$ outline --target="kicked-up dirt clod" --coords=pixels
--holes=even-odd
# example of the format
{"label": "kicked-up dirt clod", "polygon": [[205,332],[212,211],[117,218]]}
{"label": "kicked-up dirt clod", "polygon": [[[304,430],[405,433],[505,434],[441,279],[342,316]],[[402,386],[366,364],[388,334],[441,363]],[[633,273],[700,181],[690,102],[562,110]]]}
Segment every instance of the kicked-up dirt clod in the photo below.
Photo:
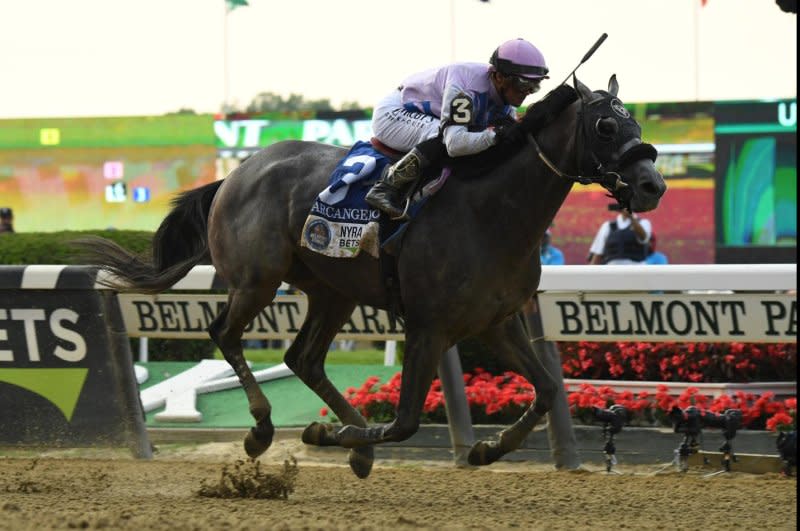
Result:
{"label": "kicked-up dirt clod", "polygon": [[288,495],[293,492],[298,472],[297,461],[293,456],[285,461],[281,470],[278,474],[271,474],[263,471],[259,460],[238,460],[232,465],[223,466],[220,479],[215,483],[205,481],[198,492],[200,496],[215,498],[227,498],[288,499]]}

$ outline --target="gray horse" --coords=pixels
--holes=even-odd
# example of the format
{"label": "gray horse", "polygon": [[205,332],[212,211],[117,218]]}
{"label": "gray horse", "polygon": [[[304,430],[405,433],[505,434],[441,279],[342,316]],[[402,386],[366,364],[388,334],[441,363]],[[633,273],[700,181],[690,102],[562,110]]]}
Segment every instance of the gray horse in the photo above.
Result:
{"label": "gray horse", "polygon": [[270,404],[244,361],[241,338],[245,327],[274,297],[283,280],[302,290],[308,297],[308,314],[284,359],[297,376],[327,404],[344,426],[313,422],[303,432],[304,443],[350,447],[349,463],[357,477],[367,477],[372,468],[374,443],[405,440],[417,431],[424,401],[444,351],[465,337],[477,337],[487,344],[508,368],[524,376],[536,389],[536,400],[517,422],[499,433],[497,439],[476,442],[467,458],[472,465],[488,465],[518,447],[551,406],[558,387],[535,354],[521,320],[514,317],[537,290],[541,273],[538,245],[574,183],[600,182],[621,202],[636,211],[654,210],[667,187],[654,166],[655,149],[641,141],[641,130],[616,97],[618,85],[613,75],[607,91],[593,92],[575,79],[577,100],[515,150],[501,149],[456,166],[444,187],[432,197],[406,231],[397,263],[406,333],[400,400],[393,422],[371,428],[328,379],[323,366],[329,344],[359,303],[386,309],[391,302],[382,281],[379,262],[365,253],[347,259],[326,257],[300,246],[301,232],[311,206],[345,151],[340,147],[292,140],[274,144],[254,155],[223,180],[181,194],[154,236],[152,257],[138,257],[108,241],[95,239],[82,242],[95,262],[118,278],[111,286],[121,290],[155,293],[168,289],[196,265],[210,261],[229,286],[227,305],[209,326],[209,333],[239,377],[257,425],[246,434],[243,448],[253,458],[269,448],[274,434]]}

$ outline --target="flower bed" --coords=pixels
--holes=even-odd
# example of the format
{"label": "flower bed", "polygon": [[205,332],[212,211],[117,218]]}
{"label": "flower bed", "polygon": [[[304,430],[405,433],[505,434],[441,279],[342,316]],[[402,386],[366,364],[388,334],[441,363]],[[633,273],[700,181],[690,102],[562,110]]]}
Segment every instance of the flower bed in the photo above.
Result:
{"label": "flower bed", "polygon": [[577,379],[600,379],[658,381],[703,382],[708,383],[789,381],[796,380],[797,368],[797,344],[715,343],[676,343],[620,342],[608,343],[581,341],[559,343],[564,378]]}
{"label": "flower bed", "polygon": [[[697,388],[690,387],[678,396],[671,395],[666,385],[659,386],[655,393],[644,391],[635,394],[630,391],[617,392],[609,386],[596,387],[590,384],[582,384],[580,390],[568,394],[568,400],[573,417],[578,422],[592,423],[594,407],[607,408],[615,404],[624,406],[630,414],[629,424],[643,426],[670,426],[668,414],[675,405],[682,409],[693,406],[720,414],[728,409],[739,409],[742,413],[743,427],[750,429],[765,429],[775,430],[796,429],[796,397],[776,401],[773,393],[765,393],[759,396],[739,391],[731,395],[722,395],[714,398],[700,394]],[[465,389],[473,424],[505,424],[515,421],[536,397],[532,386],[518,374],[508,372],[496,376],[476,368],[474,374],[464,374]],[[393,420],[400,393],[400,372],[381,385],[379,377],[370,377],[358,388],[351,387],[345,390],[344,397],[371,422],[387,422]],[[421,419],[422,423],[447,423],[444,400],[440,381],[435,379],[427,395]],[[322,417],[328,416],[327,407],[319,411]]]}

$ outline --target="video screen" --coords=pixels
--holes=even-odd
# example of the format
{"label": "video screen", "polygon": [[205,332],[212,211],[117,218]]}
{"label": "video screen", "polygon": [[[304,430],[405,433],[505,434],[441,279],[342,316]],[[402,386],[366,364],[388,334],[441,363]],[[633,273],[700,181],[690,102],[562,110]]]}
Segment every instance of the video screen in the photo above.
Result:
{"label": "video screen", "polygon": [[715,137],[717,154],[716,239],[718,246],[796,246],[797,214],[796,101],[718,103],[715,108]]}

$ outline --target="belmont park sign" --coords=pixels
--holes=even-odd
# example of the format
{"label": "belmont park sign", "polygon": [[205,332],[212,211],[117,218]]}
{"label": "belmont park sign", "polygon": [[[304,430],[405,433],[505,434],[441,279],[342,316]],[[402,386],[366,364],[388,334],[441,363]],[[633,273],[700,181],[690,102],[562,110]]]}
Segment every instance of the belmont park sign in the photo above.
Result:
{"label": "belmont park sign", "polygon": [[797,334],[796,294],[727,294],[721,293],[699,294],[635,294],[565,293],[547,292],[538,295],[546,339],[560,341],[575,341],[581,339],[590,339],[598,341],[693,341],[716,342],[736,341],[759,342],[795,342]]}
{"label": "belmont park sign", "polygon": [[[569,341],[588,339],[599,341],[705,341],[796,342],[797,326],[796,295],[743,293],[737,294],[674,294],[620,294],[545,292],[538,295],[546,340]],[[120,294],[119,299],[126,328],[130,336],[208,338],[206,329],[225,303],[227,296],[215,294],[167,294],[154,296],[134,294]],[[304,295],[281,295],[261,311],[245,331],[244,338],[293,339],[303,322],[309,305]],[[386,312],[360,304],[337,336],[342,339],[402,340],[404,331],[401,322],[391,323]]]}

